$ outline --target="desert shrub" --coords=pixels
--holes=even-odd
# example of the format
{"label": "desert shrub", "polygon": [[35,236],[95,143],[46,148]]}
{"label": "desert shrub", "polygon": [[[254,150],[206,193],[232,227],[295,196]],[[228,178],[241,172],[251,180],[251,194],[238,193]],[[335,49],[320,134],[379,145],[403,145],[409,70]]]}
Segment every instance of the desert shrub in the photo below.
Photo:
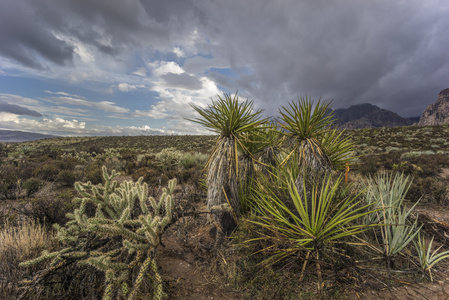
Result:
{"label": "desert shrub", "polygon": [[12,178],[7,177],[5,178],[1,178],[0,183],[0,194],[6,199],[11,199],[15,197],[16,193],[17,185],[17,181]]}
{"label": "desert shrub", "polygon": [[102,182],[103,178],[102,172],[100,166],[96,164],[92,164],[87,167],[87,168],[85,176],[86,176],[87,181],[89,181],[94,184],[98,184]]}
{"label": "desert shrub", "polygon": [[202,172],[202,169],[198,167],[192,167],[187,169],[183,169],[178,172],[176,177],[179,178],[179,182],[182,183],[188,183],[193,184],[199,180],[200,180]]}
{"label": "desert shrub", "polygon": [[39,221],[40,223],[49,225],[50,226],[55,223],[64,225],[67,220],[66,214],[73,209],[75,205],[72,201],[74,194],[72,189],[61,190],[55,191],[56,185],[53,183],[47,183],[42,185],[39,191],[35,193],[33,198],[26,202],[20,203],[14,210],[20,214]]}
{"label": "desert shrub", "polygon": [[19,178],[23,181],[30,178],[34,176],[33,173],[36,165],[35,163],[31,163],[25,162],[25,163],[17,167],[11,172],[9,172],[8,176]]}
{"label": "desert shrub", "polygon": [[133,180],[137,180],[141,177],[143,177],[143,181],[146,182],[151,185],[158,184],[160,184],[160,182],[162,174],[159,170],[151,168],[146,167],[142,167],[142,168],[137,169],[132,175]]}
{"label": "desert shrub", "polygon": [[441,168],[449,166],[449,156],[444,154],[434,154],[430,155],[424,154],[424,155],[412,157],[409,159],[410,163],[414,164],[420,167],[422,171],[420,172],[420,176],[424,177],[429,176],[434,176],[441,172]]}
{"label": "desert shrub", "polygon": [[33,175],[34,176],[46,181],[54,181],[59,173],[60,170],[58,168],[54,163],[47,162],[39,166],[34,170]]}
{"label": "desert shrub", "polygon": [[378,168],[378,160],[377,156],[373,155],[364,155],[366,156],[362,156],[358,159],[359,161],[356,166],[358,172],[365,176],[369,176],[374,174],[377,172]]}
{"label": "desert shrub", "polygon": [[164,169],[168,169],[178,164],[180,161],[183,155],[183,153],[175,148],[173,147],[169,147],[171,148],[166,148],[161,150],[160,152],[156,154],[156,158],[162,165]]}
{"label": "desert shrub", "polygon": [[379,161],[384,168],[388,170],[393,170],[393,166],[396,164],[400,164],[400,157],[402,155],[398,152],[392,152],[388,153],[384,153],[379,155],[378,156]]}
{"label": "desert shrub", "polygon": [[37,219],[41,222],[51,225],[55,223],[59,224],[63,224],[67,221],[66,214],[73,209],[73,205],[70,200],[68,202],[66,199],[57,197],[52,198],[42,197],[37,196],[30,201],[30,207],[27,209],[22,209],[23,213]]}
{"label": "desert shrub", "polygon": [[105,153],[104,147],[98,144],[93,145],[91,144],[90,144],[87,151],[93,155],[97,155]]}
{"label": "desert shrub", "polygon": [[77,159],[73,157],[66,157],[63,159],[61,159],[56,162],[59,169],[62,170],[73,170],[76,165],[78,164],[78,159]]}
{"label": "desert shrub", "polygon": [[137,163],[132,161],[133,162],[128,162],[125,166],[124,170],[126,173],[127,174],[132,175],[134,171],[135,171],[137,167]]}
{"label": "desert shrub", "polygon": [[39,191],[43,184],[42,181],[35,177],[34,177],[27,179],[23,184],[23,188],[25,189],[27,197],[29,197]]}
{"label": "desert shrub", "polygon": [[404,174],[409,175],[422,172],[422,169],[415,165],[410,163],[409,161],[402,161],[397,164],[393,164],[392,169],[394,171],[399,172]]}
{"label": "desert shrub", "polygon": [[34,157],[39,157],[40,160],[50,159],[51,160],[56,160],[60,154],[59,151],[60,150],[57,150],[53,147],[48,146],[44,146],[44,147],[38,149],[34,151]]}
{"label": "desert shrub", "polygon": [[208,155],[198,152],[193,153],[187,152],[182,154],[180,161],[180,165],[185,169],[190,169],[196,167],[203,168],[206,163],[208,159]]}
{"label": "desert shrub", "polygon": [[8,151],[9,153],[8,145],[6,143],[0,142],[0,157],[8,157]]}
{"label": "desert shrub", "polygon": [[426,178],[417,177],[414,181],[409,190],[407,194],[407,197],[410,201],[414,202],[421,198],[423,202],[434,203],[438,204],[445,205],[449,204],[449,195],[448,191],[449,185],[449,180],[437,177],[424,177]]}
{"label": "desert shrub", "polygon": [[75,184],[76,177],[74,172],[69,170],[64,170],[60,171],[57,177],[57,181],[61,183],[62,185],[67,187],[69,186],[73,186],[74,182]]}

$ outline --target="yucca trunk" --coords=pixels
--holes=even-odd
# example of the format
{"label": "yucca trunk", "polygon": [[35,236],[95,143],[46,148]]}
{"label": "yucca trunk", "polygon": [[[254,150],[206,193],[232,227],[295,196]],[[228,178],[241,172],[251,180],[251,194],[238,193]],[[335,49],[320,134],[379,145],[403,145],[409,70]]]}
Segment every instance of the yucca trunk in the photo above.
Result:
{"label": "yucca trunk", "polygon": [[237,179],[237,155],[236,142],[233,136],[221,135],[218,139],[215,151],[213,153],[209,164],[207,180],[208,182],[208,201],[207,206],[209,210],[216,206],[228,203],[237,216],[239,212],[239,203]]}
{"label": "yucca trunk", "polygon": [[262,168],[262,172],[266,175],[270,173],[274,173],[273,169],[278,167],[278,162],[277,157],[278,151],[273,147],[269,146],[264,149],[261,155]]}
{"label": "yucca trunk", "polygon": [[304,187],[304,184],[306,184],[307,191],[312,186],[319,182],[327,175],[332,171],[332,163],[327,155],[320,146],[317,141],[311,140],[309,139],[301,141],[298,149],[299,153],[298,164],[299,170],[298,175],[295,181],[295,185],[298,191],[302,191]]}

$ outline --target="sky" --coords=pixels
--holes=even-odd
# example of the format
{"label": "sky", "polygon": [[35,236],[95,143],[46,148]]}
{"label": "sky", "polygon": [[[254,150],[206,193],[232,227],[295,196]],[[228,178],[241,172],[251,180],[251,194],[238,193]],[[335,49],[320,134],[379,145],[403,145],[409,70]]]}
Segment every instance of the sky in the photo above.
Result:
{"label": "sky", "polygon": [[239,99],[253,101],[256,108],[263,109],[267,116],[277,116],[280,107],[302,96],[331,101],[333,108],[346,108],[354,104],[369,103],[391,110],[404,117],[418,117],[428,105],[436,101],[439,91],[449,87],[449,1],[444,0],[231,0],[0,0],[0,129],[26,131],[65,136],[207,134],[206,128],[185,119],[198,117],[189,103],[204,107],[219,95],[238,92]]}

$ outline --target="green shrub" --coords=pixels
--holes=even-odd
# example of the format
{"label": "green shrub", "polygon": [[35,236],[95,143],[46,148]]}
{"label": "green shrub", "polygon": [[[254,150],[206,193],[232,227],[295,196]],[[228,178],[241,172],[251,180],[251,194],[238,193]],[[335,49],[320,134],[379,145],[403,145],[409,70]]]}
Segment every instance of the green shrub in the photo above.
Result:
{"label": "green shrub", "polygon": [[28,179],[23,183],[23,187],[26,191],[27,198],[33,195],[35,193],[39,191],[43,184],[42,181],[37,178],[33,177]]}
{"label": "green shrub", "polygon": [[171,148],[166,148],[161,150],[160,152],[156,154],[156,158],[162,165],[164,169],[168,169],[178,164],[183,156],[182,152],[173,147],[169,147]]}
{"label": "green shrub", "polygon": [[85,174],[87,181],[89,181],[94,184],[98,184],[102,182],[103,178],[102,172],[100,166],[96,164],[92,164],[87,167],[86,174]]}
{"label": "green shrub", "polygon": [[146,167],[142,167],[142,168],[137,169],[132,175],[133,180],[137,180],[141,177],[143,177],[143,181],[151,185],[155,185],[160,183],[161,178],[162,174],[159,170],[151,168]]}
{"label": "green shrub", "polygon": [[185,169],[190,169],[195,167],[199,168],[203,168],[206,163],[208,159],[208,155],[206,154],[201,153],[197,152],[193,153],[187,152],[182,154],[180,161],[180,165]]}
{"label": "green shrub", "polygon": [[422,201],[429,203],[434,203],[442,205],[446,205],[449,204],[448,191],[449,184],[449,180],[437,177],[427,177],[423,178],[419,177],[414,180],[407,194],[407,198],[411,201],[414,202],[421,198],[422,198]]}
{"label": "green shrub", "polygon": [[34,170],[33,175],[34,176],[46,181],[54,181],[59,173],[60,170],[58,168],[55,164],[51,163],[44,163],[38,167]]}
{"label": "green shrub", "polygon": [[75,174],[73,171],[67,170],[62,170],[58,175],[57,177],[57,181],[61,183],[64,186],[73,186],[73,183],[74,185],[76,179]]}

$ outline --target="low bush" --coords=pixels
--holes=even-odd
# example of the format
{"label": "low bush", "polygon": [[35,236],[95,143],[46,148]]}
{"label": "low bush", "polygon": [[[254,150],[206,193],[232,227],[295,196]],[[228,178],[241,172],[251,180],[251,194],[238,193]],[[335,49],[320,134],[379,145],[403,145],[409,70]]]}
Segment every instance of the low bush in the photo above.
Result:
{"label": "low bush", "polygon": [[28,179],[23,183],[23,188],[25,189],[27,197],[30,197],[37,192],[38,192],[43,185],[43,182],[37,178],[33,177]]}
{"label": "low bush", "polygon": [[46,181],[55,181],[56,178],[60,171],[58,167],[54,164],[50,162],[48,162],[42,164],[36,168],[33,172],[33,176],[34,176]]}
{"label": "low bush", "polygon": [[88,167],[85,174],[86,180],[89,181],[94,184],[98,184],[102,182],[103,178],[101,168],[102,167],[96,164],[92,164],[88,166]]}
{"label": "low bush", "polygon": [[57,179],[57,181],[63,185],[61,186],[70,187],[68,186],[73,186],[76,180],[76,177],[74,172],[70,170],[63,170],[58,174]]}

